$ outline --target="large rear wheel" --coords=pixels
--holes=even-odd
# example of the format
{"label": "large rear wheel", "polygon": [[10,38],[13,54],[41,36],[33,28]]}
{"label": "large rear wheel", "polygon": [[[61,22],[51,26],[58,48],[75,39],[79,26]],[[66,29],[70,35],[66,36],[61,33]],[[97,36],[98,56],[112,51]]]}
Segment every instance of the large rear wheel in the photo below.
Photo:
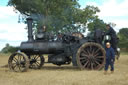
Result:
{"label": "large rear wheel", "polygon": [[81,69],[96,70],[101,70],[99,69],[103,68],[105,61],[105,51],[103,47],[99,44],[91,42],[87,43],[86,43],[81,46],[78,50],[76,56],[77,63],[78,65]]}

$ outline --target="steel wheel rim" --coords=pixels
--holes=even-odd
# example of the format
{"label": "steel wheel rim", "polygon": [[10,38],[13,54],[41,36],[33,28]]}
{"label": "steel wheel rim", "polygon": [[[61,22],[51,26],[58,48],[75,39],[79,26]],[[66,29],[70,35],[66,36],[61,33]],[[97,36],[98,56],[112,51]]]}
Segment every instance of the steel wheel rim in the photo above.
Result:
{"label": "steel wheel rim", "polygon": [[11,55],[9,59],[9,68],[13,71],[17,72],[21,72],[26,71],[28,62],[26,59],[25,55],[24,55],[21,53],[15,53]]}
{"label": "steel wheel rim", "polygon": [[93,70],[97,70],[101,69],[104,65],[105,61],[105,52],[104,48],[102,48],[99,44],[93,43],[87,43],[83,45],[82,45],[78,51],[77,54],[77,62],[80,68],[84,69]]}
{"label": "steel wheel rim", "polygon": [[[39,69],[41,67],[42,61],[41,55],[31,55],[30,58],[30,66],[29,67],[33,69]],[[43,62],[44,62],[44,61],[43,60]]]}

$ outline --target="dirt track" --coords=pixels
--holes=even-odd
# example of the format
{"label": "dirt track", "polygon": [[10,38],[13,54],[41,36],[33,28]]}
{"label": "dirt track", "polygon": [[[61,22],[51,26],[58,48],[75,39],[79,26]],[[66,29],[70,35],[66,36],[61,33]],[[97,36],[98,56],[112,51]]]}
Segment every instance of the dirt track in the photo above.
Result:
{"label": "dirt track", "polygon": [[0,54],[0,81],[0,85],[128,85],[128,55],[125,54],[121,55],[121,56],[120,60],[115,62],[115,73],[113,74],[104,75],[103,73],[103,69],[102,71],[87,71],[85,70],[81,71],[77,69],[72,67],[71,65],[69,66],[63,66],[61,67],[55,66],[51,64],[45,64],[45,66],[41,68],[43,69],[37,70],[28,70],[28,72],[20,73],[10,72],[8,68],[2,67],[1,66],[3,66],[7,64],[8,59],[8,55],[6,55]]}

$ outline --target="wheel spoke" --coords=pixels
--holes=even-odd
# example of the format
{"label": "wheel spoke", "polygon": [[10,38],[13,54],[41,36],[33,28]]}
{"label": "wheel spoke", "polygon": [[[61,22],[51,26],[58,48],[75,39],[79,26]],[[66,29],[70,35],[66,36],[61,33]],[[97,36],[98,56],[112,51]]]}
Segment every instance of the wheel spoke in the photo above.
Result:
{"label": "wheel spoke", "polygon": [[93,55],[95,51],[95,50],[93,47],[92,52]]}
{"label": "wheel spoke", "polygon": [[18,62],[18,61],[14,56],[13,60],[14,62]]}
{"label": "wheel spoke", "polygon": [[90,60],[87,66],[88,70],[90,67],[91,61],[90,63]]}
{"label": "wheel spoke", "polygon": [[100,62],[103,60],[99,59],[95,59]]}
{"label": "wheel spoke", "polygon": [[83,63],[87,61],[86,59],[82,59],[81,61],[80,59],[81,63]]}
{"label": "wheel spoke", "polygon": [[84,53],[81,53],[81,56],[87,57],[90,56]]}
{"label": "wheel spoke", "polygon": [[100,65],[100,63],[96,61],[94,62],[98,65]]}
{"label": "wheel spoke", "polygon": [[22,59],[22,56],[20,54],[20,59],[19,59],[21,63]]}
{"label": "wheel spoke", "polygon": [[97,56],[94,58],[104,58],[104,56]]}
{"label": "wheel spoke", "polygon": [[39,60],[35,60],[37,61],[41,61],[41,59],[37,59]]}
{"label": "wheel spoke", "polygon": [[80,57],[80,60],[84,60],[82,59],[86,60],[86,57]]}
{"label": "wheel spoke", "polygon": [[14,64],[12,65],[13,69],[18,65]]}
{"label": "wheel spoke", "polygon": [[85,54],[89,55],[88,52],[87,52],[83,49],[82,48],[82,52]]}
{"label": "wheel spoke", "polygon": [[87,48],[87,52],[90,57],[90,55],[92,53],[90,53],[88,49]]}
{"label": "wheel spoke", "polygon": [[16,65],[16,63],[12,63],[12,67],[14,65]]}
{"label": "wheel spoke", "polygon": [[34,63],[37,65],[37,68],[40,64],[38,62]]}
{"label": "wheel spoke", "polygon": [[93,63],[91,63],[91,69],[93,70],[94,69],[93,65],[95,64]]}
{"label": "wheel spoke", "polygon": [[20,55],[18,55],[18,60],[20,63]]}
{"label": "wheel spoke", "polygon": [[99,53],[98,53],[92,56],[94,56],[95,57],[99,55]]}
{"label": "wheel spoke", "polygon": [[39,57],[40,56],[35,56],[37,57],[33,58],[37,60]]}
{"label": "wheel spoke", "polygon": [[16,72],[18,67],[18,66],[17,65],[13,68]]}
{"label": "wheel spoke", "polygon": [[100,49],[99,47],[94,53],[94,55],[97,55],[97,53]]}
{"label": "wheel spoke", "polygon": [[84,65],[84,67],[86,67],[89,61],[87,61]]}
{"label": "wheel spoke", "polygon": [[20,65],[18,65],[19,71],[21,71],[21,69]]}

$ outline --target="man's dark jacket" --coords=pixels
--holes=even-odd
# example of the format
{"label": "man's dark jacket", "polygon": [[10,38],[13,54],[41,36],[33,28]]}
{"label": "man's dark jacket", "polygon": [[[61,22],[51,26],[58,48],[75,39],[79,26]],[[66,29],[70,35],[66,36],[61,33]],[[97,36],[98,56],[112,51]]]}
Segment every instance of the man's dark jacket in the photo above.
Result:
{"label": "man's dark jacket", "polygon": [[115,53],[113,48],[111,47],[109,48],[105,48],[106,52],[106,59],[111,60],[115,60]]}
{"label": "man's dark jacket", "polygon": [[118,41],[117,36],[115,31],[111,26],[110,28],[106,33],[106,34],[111,36],[111,41],[110,42],[112,46],[112,47],[116,52],[117,48],[117,45]]}
{"label": "man's dark jacket", "polygon": [[111,36],[112,38],[116,38],[116,34],[115,30],[111,27],[110,28],[106,33],[106,34]]}

